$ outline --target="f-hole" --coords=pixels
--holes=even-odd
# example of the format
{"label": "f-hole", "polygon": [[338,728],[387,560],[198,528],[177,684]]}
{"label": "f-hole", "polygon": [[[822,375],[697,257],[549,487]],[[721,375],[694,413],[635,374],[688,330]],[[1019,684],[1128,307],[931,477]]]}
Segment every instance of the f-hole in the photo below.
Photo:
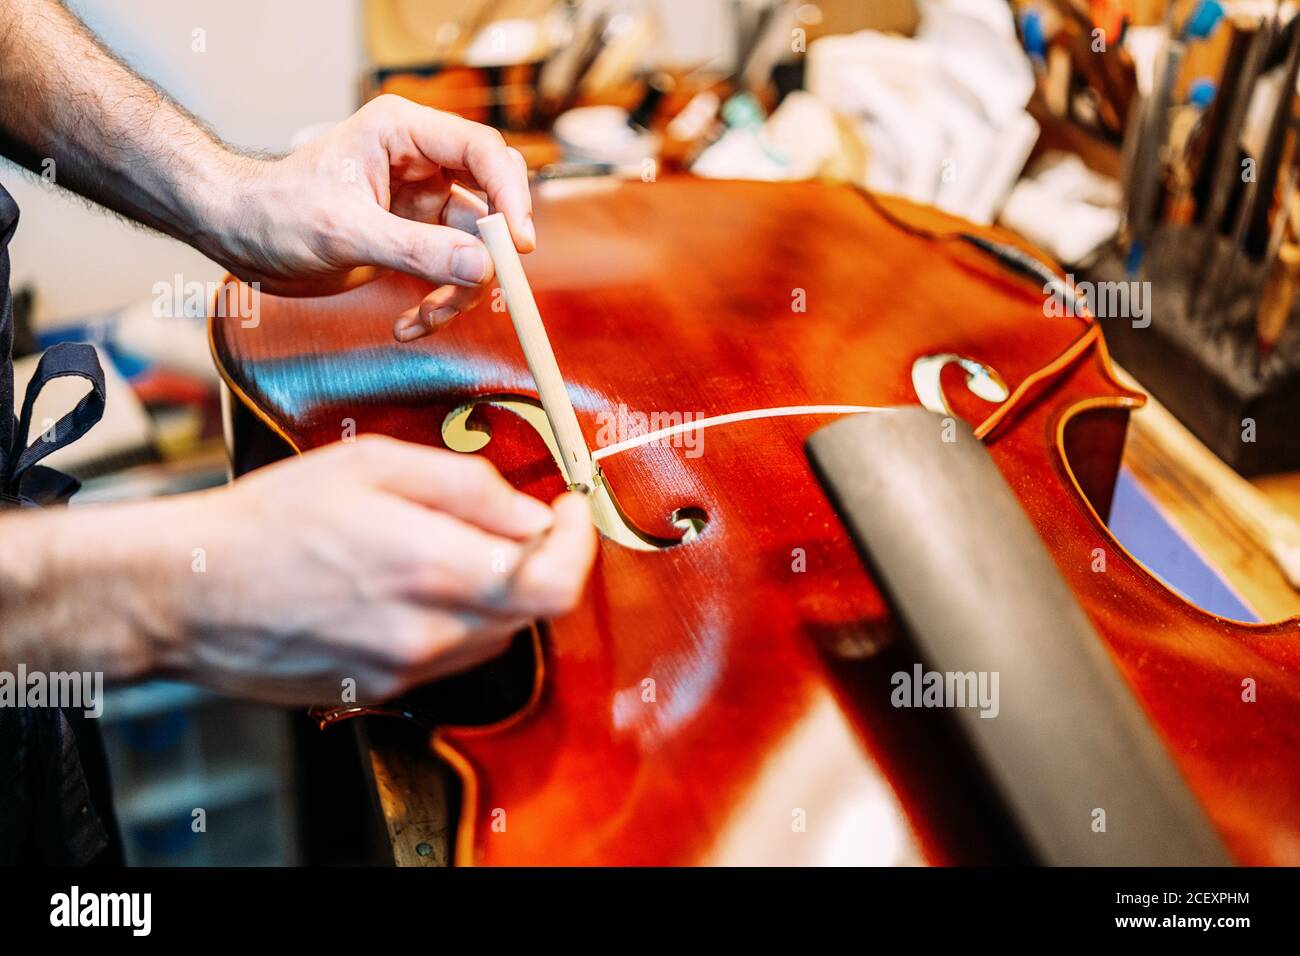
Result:
{"label": "f-hole", "polygon": [[[656,551],[693,541],[705,530],[709,519],[703,509],[693,506],[677,508],[668,517],[669,524],[683,532],[680,538],[661,537],[644,532],[629,520],[598,468],[597,473],[597,487],[591,491],[594,522],[603,536],[633,550]],[[544,410],[535,399],[514,395],[479,397],[452,410],[443,421],[441,433],[445,445],[452,450],[466,453],[479,451],[491,441],[490,427],[473,413],[479,405],[491,405],[514,413],[532,427],[545,442],[558,469],[564,474],[564,465]]]}

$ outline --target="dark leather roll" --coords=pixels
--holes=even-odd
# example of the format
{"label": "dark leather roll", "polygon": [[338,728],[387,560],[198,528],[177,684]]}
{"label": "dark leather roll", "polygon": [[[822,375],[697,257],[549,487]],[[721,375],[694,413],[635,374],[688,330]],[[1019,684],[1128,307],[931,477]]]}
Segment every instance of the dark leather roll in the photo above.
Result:
{"label": "dark leather roll", "polygon": [[[806,447],[813,467],[927,669],[945,674],[998,674],[996,716],[972,706],[950,707],[961,734],[1039,861],[1056,865],[1226,865],[1231,860],[989,454],[964,422],[945,438],[945,418],[918,406],[845,417],[811,435]],[[1104,833],[1094,827],[1098,810],[1104,811]]]}

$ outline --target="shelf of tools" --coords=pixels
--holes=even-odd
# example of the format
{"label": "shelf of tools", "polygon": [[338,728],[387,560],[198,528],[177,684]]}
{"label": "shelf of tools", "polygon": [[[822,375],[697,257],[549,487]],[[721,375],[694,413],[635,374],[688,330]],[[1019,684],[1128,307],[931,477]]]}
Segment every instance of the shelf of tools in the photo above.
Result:
{"label": "shelf of tools", "polygon": [[289,727],[283,713],[271,708],[227,700],[183,684],[157,681],[109,691],[102,721],[106,753],[112,770],[116,810],[127,861],[132,865],[176,866],[257,865],[290,865],[297,861]]}
{"label": "shelf of tools", "polygon": [[[1082,2],[1055,0],[1047,5],[1058,28],[1045,47],[1047,64],[1044,102],[1071,124],[1087,126],[1100,154],[1113,153],[1124,187],[1123,225],[1117,238],[1078,278],[1089,283],[1112,355],[1224,461],[1247,477],[1300,469],[1300,436],[1294,427],[1300,403],[1300,323],[1295,317],[1300,269],[1300,154],[1296,108],[1297,74],[1300,69],[1300,7],[1291,3],[1225,2]],[[1108,316],[1104,289],[1146,302],[1141,322]],[[1090,104],[1080,117],[1076,104]]]}

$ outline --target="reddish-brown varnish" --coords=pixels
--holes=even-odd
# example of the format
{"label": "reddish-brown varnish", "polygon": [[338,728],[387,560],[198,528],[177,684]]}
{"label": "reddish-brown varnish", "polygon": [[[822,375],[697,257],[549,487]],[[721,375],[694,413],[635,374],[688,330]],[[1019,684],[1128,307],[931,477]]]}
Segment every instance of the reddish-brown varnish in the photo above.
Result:
{"label": "reddish-brown varnish", "polygon": [[[605,541],[580,608],[540,629],[535,693],[529,706],[493,727],[441,729],[432,741],[465,783],[456,860],[476,864],[649,864],[871,860],[909,856],[938,864],[1008,858],[1003,832],[990,823],[962,757],[929,713],[891,708],[889,675],[913,660],[807,464],[801,444],[829,415],[754,420],[704,431],[701,455],[686,447],[644,446],[605,459],[601,466],[627,517],[647,535],[678,537],[668,517],[682,507],[700,508],[710,520],[697,540],[648,554]],[[617,409],[711,415],[787,405],[913,405],[912,362],[925,354],[958,353],[991,365],[1013,389],[1086,335],[1086,319],[1045,316],[1042,291],[964,243],[938,241],[901,230],[855,190],[827,185],[723,183],[673,178],[537,202],[538,251],[524,261],[588,443],[594,447],[604,413]],[[1141,401],[1115,382],[1100,337],[990,434],[989,449],[1228,848],[1242,864],[1300,863],[1300,640],[1296,622],[1249,626],[1210,616],[1172,593],[1116,544],[1100,516],[1113,486],[1128,411]],[[262,422],[300,451],[338,440],[345,426],[437,446],[450,410],[482,396],[536,394],[507,315],[485,302],[436,336],[405,345],[392,340],[392,319],[428,292],[427,284],[391,275],[338,296],[293,299],[262,296],[255,328],[237,317],[212,319],[213,353],[229,385]],[[510,411],[488,406],[478,413],[492,434],[483,451],[516,486],[548,500],[564,485],[538,434]],[[977,425],[993,411],[951,366],[943,379],[955,414]],[[933,211],[889,200],[892,213],[931,231],[974,228]],[[1257,701],[1243,701],[1244,679],[1256,682]],[[1093,571],[1096,548],[1106,555],[1106,572]],[[982,560],[1015,560],[992,549]]]}

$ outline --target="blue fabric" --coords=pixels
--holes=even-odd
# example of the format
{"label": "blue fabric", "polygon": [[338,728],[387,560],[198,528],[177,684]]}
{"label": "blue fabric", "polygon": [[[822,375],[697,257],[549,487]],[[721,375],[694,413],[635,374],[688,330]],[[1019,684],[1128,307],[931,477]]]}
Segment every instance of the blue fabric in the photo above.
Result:
{"label": "blue fabric", "polygon": [[1109,528],[1129,552],[1170,587],[1198,607],[1223,617],[1253,623],[1260,619],[1228,585],[1219,574],[1165,518],[1151,498],[1127,469],[1121,469],[1112,505]]}

